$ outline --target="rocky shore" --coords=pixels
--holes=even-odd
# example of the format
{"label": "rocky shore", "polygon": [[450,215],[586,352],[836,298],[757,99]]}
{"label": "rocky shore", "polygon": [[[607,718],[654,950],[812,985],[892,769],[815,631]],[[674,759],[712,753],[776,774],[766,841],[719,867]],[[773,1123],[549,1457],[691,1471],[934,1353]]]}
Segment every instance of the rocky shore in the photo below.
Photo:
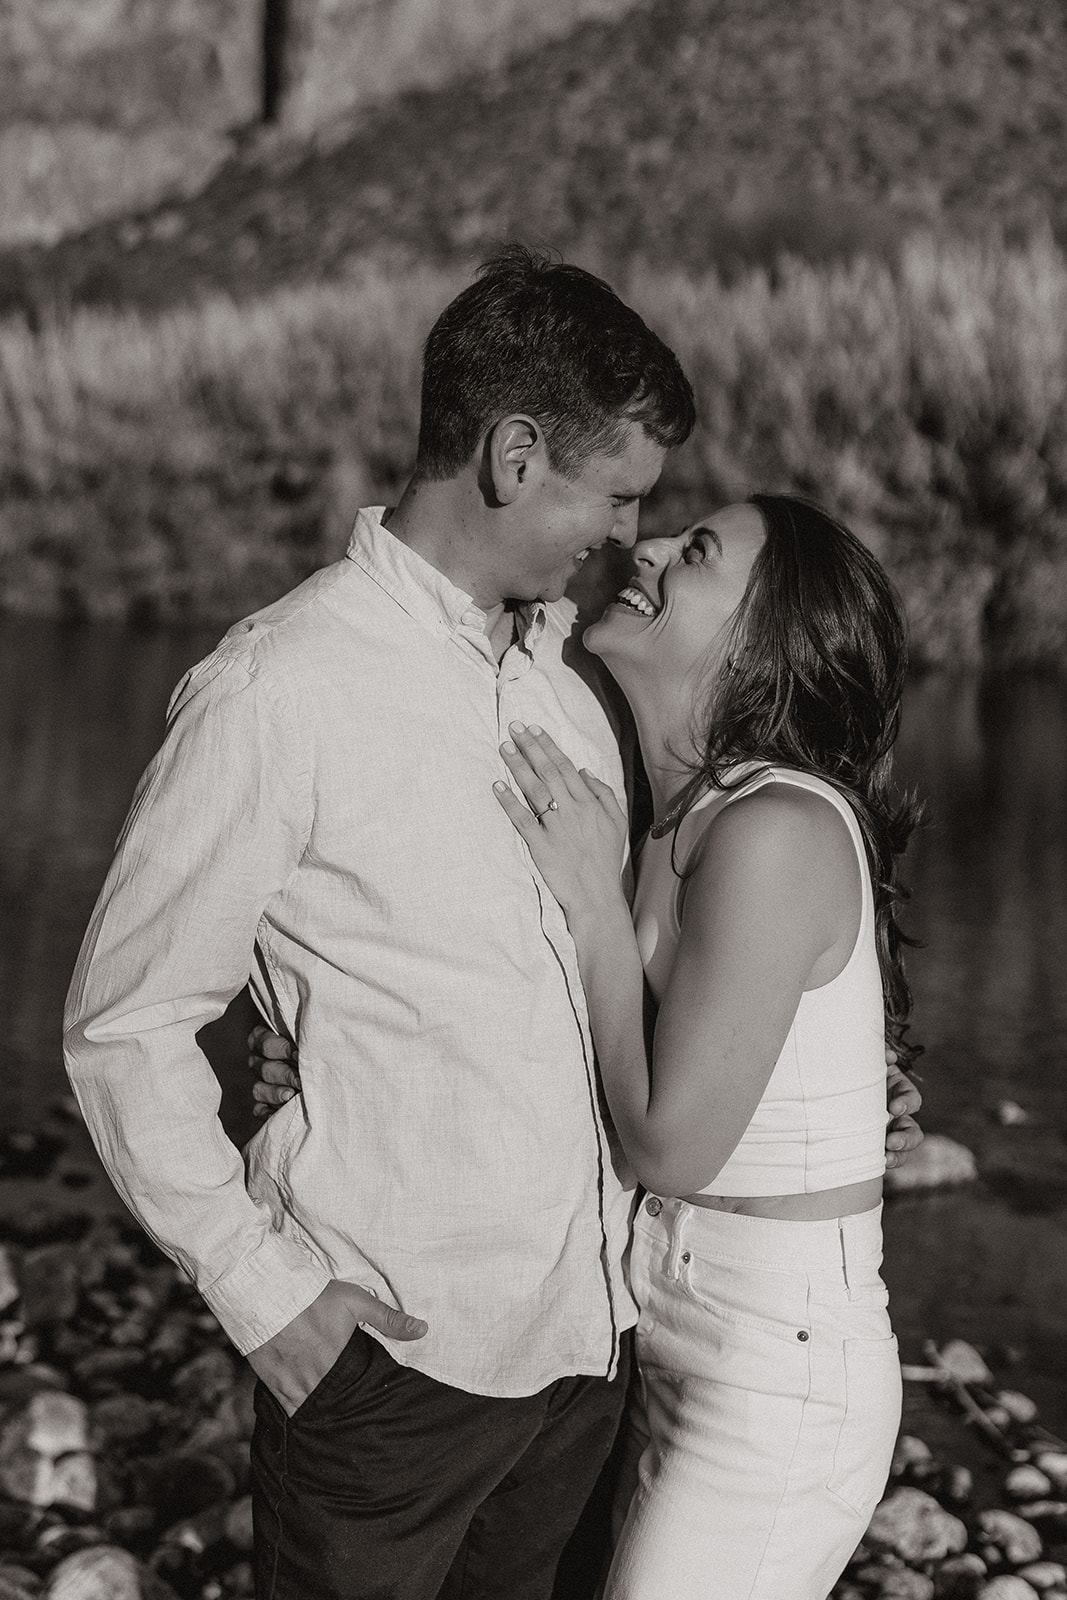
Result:
{"label": "rocky shore", "polygon": [[[252,1376],[190,1286],[107,1195],[79,1146],[80,1130],[54,1121],[43,1133],[0,1140],[0,1600],[211,1600],[252,1595],[249,1445],[253,1425]],[[976,1348],[957,1341],[924,1349],[924,1366],[905,1366],[906,1387],[939,1422],[934,1449],[913,1430],[900,1435],[889,1488],[833,1597],[840,1600],[1067,1600],[1067,1445],[1042,1426],[1032,1400],[999,1383]],[[940,1151],[940,1182],[966,1180],[961,1157]],[[963,1463],[977,1451],[988,1459],[979,1474]]]}

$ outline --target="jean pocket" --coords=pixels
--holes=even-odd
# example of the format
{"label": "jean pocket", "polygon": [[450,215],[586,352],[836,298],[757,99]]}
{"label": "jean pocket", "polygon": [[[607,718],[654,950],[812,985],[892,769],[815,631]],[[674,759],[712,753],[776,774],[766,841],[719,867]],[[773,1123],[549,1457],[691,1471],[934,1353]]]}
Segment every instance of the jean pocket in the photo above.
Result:
{"label": "jean pocket", "polygon": [[873,1513],[887,1480],[900,1421],[902,1389],[897,1340],[891,1335],[880,1338],[850,1338],[843,1341],[845,1395],[843,1412],[827,1488],[860,1515],[869,1517]]}

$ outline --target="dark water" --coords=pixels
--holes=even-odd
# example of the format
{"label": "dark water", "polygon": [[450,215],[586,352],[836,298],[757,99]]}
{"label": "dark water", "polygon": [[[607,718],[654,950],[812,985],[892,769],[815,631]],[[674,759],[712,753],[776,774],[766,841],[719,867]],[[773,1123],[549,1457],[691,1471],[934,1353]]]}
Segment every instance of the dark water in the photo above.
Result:
{"label": "dark water", "polygon": [[[900,774],[927,799],[929,818],[906,872],[915,892],[909,926],[925,943],[911,958],[918,1035],[927,1045],[925,1127],[965,1141],[977,1154],[983,1182],[965,1191],[892,1203],[887,1216],[887,1274],[906,1357],[917,1358],[920,1336],[960,1336],[1018,1352],[1019,1366],[1002,1374],[1035,1395],[1051,1427],[1067,1426],[1067,685],[1031,679],[926,678],[910,686],[899,756]],[[184,668],[214,642],[211,635],[171,636],[9,619],[0,622],[0,988],[5,1048],[0,1083],[2,1125],[31,1127],[65,1086],[59,1055],[59,1013],[76,951],[136,778],[159,738],[166,696]],[[1006,1099],[1020,1103],[1030,1119],[1018,1127],[1001,1127],[995,1110]]]}

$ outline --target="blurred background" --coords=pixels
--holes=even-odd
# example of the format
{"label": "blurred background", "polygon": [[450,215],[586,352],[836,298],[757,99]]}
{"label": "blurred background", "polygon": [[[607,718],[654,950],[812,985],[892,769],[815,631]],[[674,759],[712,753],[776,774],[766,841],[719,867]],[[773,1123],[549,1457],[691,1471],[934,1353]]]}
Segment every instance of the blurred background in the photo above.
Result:
{"label": "blurred background", "polygon": [[[1039,1400],[1049,1425],[1067,1429],[1067,688],[1067,12],[1043,0],[372,0],[0,0],[0,977],[5,1050],[0,1112],[8,1130],[33,1130],[64,1090],[59,1044],[61,999],[135,779],[159,740],[168,691],[225,626],[340,554],[356,507],[393,498],[414,460],[419,345],[433,318],[494,242],[519,236],[605,274],[678,352],[695,385],[701,422],[643,514],[650,533],[759,487],[815,494],[867,538],[898,582],[910,612],[914,658],[898,770],[927,800],[927,820],[908,862],[917,1036],[925,1043],[926,1125],[975,1151],[978,1183],[892,1204],[887,1227],[889,1280],[906,1357],[927,1337],[972,1339]],[[245,1086],[230,1074],[227,1104],[239,1127]]]}

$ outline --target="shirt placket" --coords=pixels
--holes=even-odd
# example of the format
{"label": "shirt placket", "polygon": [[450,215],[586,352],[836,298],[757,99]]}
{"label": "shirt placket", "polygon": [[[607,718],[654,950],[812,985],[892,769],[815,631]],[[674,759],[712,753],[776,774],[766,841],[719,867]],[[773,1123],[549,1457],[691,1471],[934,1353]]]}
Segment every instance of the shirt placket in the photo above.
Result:
{"label": "shirt placket", "polygon": [[[597,1186],[598,1220],[601,1240],[600,1265],[606,1297],[610,1351],[605,1376],[614,1376],[618,1358],[619,1336],[614,1293],[608,1259],[608,1246],[603,1188],[603,1165],[612,1159],[594,1110],[597,1097],[597,1087],[592,1067],[592,1038],[575,1009],[574,1018],[586,1062],[590,1099],[590,1108],[601,1169]],[[500,743],[509,739],[509,726],[512,721],[529,722],[532,715],[523,702],[522,688],[533,665],[532,646],[536,645],[541,630],[536,617],[523,638],[509,647],[500,662],[497,674],[497,724]],[[547,925],[543,922],[545,936],[553,946],[567,976],[568,987],[581,988],[576,963],[557,946]]]}

